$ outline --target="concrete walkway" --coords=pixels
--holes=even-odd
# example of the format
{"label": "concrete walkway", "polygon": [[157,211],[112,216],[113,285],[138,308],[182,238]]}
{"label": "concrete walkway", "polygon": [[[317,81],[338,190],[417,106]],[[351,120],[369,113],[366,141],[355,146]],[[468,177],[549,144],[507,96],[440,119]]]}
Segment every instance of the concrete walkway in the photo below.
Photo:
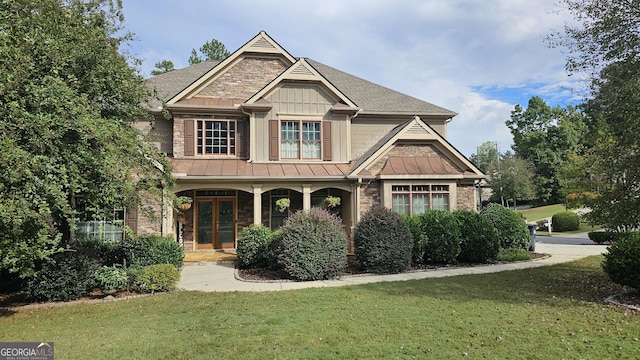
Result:
{"label": "concrete walkway", "polygon": [[388,275],[366,275],[346,276],[339,279],[319,281],[301,282],[286,281],[278,282],[254,282],[238,280],[235,275],[235,264],[227,262],[219,263],[198,263],[184,266],[178,288],[186,290],[213,292],[246,291],[273,291],[290,290],[306,288],[329,287],[364,284],[369,283],[391,281],[399,281],[473,274],[482,274],[547,266],[571,261],[592,255],[596,255],[606,252],[607,247],[602,245],[555,244],[553,237],[538,237],[536,244],[536,252],[552,255],[546,258],[532,261],[504,264],[486,265],[464,268],[453,268],[422,271]]}

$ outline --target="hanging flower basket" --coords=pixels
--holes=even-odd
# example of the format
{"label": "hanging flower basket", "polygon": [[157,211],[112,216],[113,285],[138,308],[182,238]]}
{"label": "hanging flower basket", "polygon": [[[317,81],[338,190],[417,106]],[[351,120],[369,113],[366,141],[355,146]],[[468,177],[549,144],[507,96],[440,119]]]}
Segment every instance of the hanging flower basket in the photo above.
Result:
{"label": "hanging flower basket", "polygon": [[290,206],[290,199],[288,198],[281,198],[275,201],[277,202],[275,203],[276,207],[279,212],[285,212]]}
{"label": "hanging flower basket", "polygon": [[184,204],[180,204],[178,207],[179,209],[183,211],[188,210],[191,208],[191,204],[190,203],[186,203]]}
{"label": "hanging flower basket", "polygon": [[341,203],[341,198],[332,196],[327,196],[329,197],[325,198],[325,205],[329,208],[334,208],[340,205]]}
{"label": "hanging flower basket", "polygon": [[192,199],[190,197],[184,196],[180,196],[176,198],[175,203],[175,204],[178,209],[183,211],[188,210],[191,208]]}

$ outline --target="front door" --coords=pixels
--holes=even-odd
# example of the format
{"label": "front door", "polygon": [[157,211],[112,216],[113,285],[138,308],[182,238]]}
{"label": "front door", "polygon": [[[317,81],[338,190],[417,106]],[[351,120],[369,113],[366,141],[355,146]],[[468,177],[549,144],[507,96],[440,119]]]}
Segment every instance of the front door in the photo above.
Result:
{"label": "front door", "polygon": [[235,246],[235,237],[236,221],[235,223],[236,203],[235,198],[197,198],[196,203],[196,249],[233,249]]}

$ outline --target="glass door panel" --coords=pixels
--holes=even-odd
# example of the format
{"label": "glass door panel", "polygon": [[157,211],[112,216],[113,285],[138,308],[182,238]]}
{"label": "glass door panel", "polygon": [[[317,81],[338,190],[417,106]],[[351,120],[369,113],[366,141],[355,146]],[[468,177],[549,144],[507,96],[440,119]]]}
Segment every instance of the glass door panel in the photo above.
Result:
{"label": "glass door panel", "polygon": [[213,210],[214,202],[210,200],[198,200],[197,203],[197,248],[212,248],[214,235]]}
{"label": "glass door panel", "polygon": [[224,248],[233,248],[235,240],[234,206],[234,200],[226,200],[220,199],[218,202],[217,236],[218,242],[217,247]]}

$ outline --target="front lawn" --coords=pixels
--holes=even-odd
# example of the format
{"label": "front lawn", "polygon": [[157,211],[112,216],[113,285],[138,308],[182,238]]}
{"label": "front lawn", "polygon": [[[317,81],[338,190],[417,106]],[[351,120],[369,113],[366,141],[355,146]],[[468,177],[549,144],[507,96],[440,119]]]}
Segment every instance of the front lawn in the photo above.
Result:
{"label": "front lawn", "polygon": [[499,273],[344,287],[261,293],[216,293],[180,292],[127,301],[90,305],[85,304],[5,313],[0,316],[0,340],[5,341],[54,341],[56,359],[142,358],[146,359],[215,358],[233,359],[430,358],[521,358],[535,359],[562,358],[640,358],[639,316],[604,304],[602,299],[622,289],[610,282],[600,269],[601,256],[594,256],[575,262],[549,267]]}

